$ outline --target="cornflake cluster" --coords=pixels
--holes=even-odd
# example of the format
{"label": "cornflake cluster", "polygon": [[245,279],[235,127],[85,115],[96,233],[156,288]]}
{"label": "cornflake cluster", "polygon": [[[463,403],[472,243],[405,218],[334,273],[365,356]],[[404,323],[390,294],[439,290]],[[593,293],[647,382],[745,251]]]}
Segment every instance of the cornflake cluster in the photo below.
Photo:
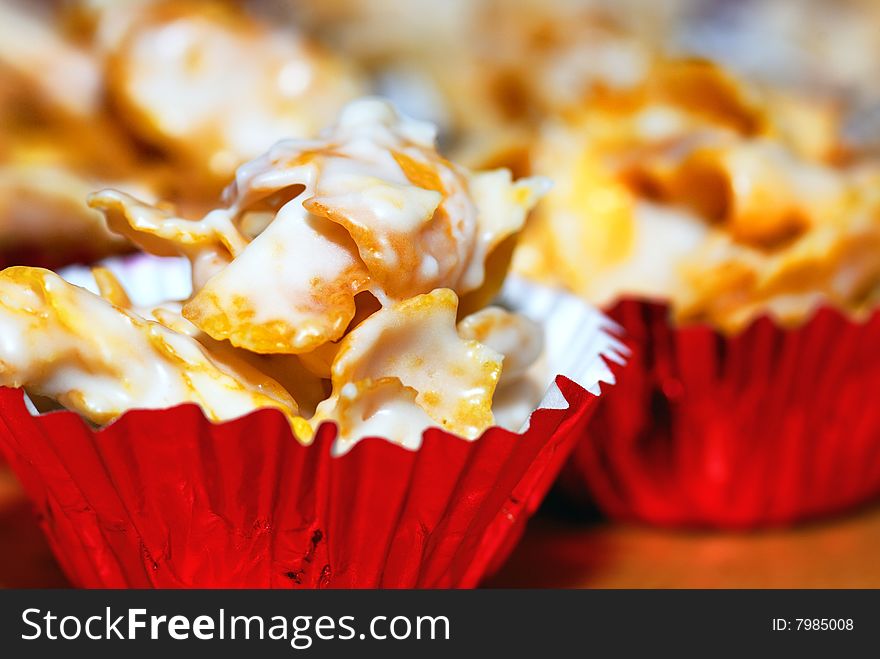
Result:
{"label": "cornflake cluster", "polygon": [[823,300],[853,314],[873,307],[880,295],[880,267],[875,256],[880,248],[880,167],[874,162],[850,160],[841,143],[840,119],[834,108],[780,93],[758,93],[705,61],[659,63],[640,86],[602,98],[546,130],[536,155],[537,169],[553,176],[556,185],[524,239],[515,267],[537,278],[559,280],[597,304],[607,304],[623,294],[670,299],[678,322],[704,322],[733,333],[762,313],[770,313],[783,323],[799,323]]}
{"label": "cornflake cluster", "polygon": [[261,154],[280,138],[313,135],[346,104],[367,88],[356,68],[325,50],[290,25],[257,17],[247,4],[190,0],[135,0],[115,2],[77,0],[60,3],[0,2],[0,264],[64,263],[93,259],[127,250],[127,242],[107,231],[99,215],[84,204],[87,193],[109,185],[148,200],[167,199],[195,214],[207,211],[239,165]]}
{"label": "cornflake cluster", "polygon": [[185,402],[198,403],[212,420],[232,418],[261,407],[276,407],[286,414],[299,440],[308,444],[322,420],[336,421],[343,441],[378,435],[413,447],[426,427],[437,426],[471,439],[493,424],[492,400],[497,386],[515,381],[541,353],[540,331],[531,321],[497,307],[486,307],[503,280],[514,238],[547,184],[542,178],[513,181],[506,169],[473,174],[445,160],[435,150],[432,126],[403,118],[386,101],[366,99],[348,105],[336,125],[319,139],[281,141],[265,155],[241,167],[226,194],[227,205],[195,220],[178,217],[168,207],[151,205],[112,189],[90,195],[89,205],[103,213],[109,227],[153,255],[186,257],[192,264],[193,294],[189,299],[144,309],[132,305],[119,282],[106,269],[93,270],[101,297],[70,284],[46,269],[11,267],[0,274],[0,384],[25,388],[32,395],[48,397],[102,425],[130,408],[159,408]]}

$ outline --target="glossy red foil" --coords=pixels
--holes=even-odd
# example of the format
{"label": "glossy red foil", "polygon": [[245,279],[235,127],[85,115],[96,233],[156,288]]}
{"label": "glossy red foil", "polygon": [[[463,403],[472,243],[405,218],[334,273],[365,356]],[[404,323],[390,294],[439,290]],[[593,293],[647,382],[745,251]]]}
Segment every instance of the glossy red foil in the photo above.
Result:
{"label": "glossy red foil", "polygon": [[601,405],[565,470],[562,482],[575,494],[588,495],[612,518],[664,525],[745,528],[786,524],[845,510],[880,496],[880,315],[878,311],[867,322],[855,323],[831,308],[821,308],[808,322],[795,329],[783,329],[768,318],[760,318],[739,335],[727,337],[705,326],[674,327],[665,305],[625,299],[607,313],[625,328],[625,341],[632,352],[614,387],[603,393]]}
{"label": "glossy red foil", "polygon": [[198,407],[191,404],[161,411],[131,411],[103,430],[93,430],[71,411],[33,416],[25,409],[22,391],[0,387],[0,446],[39,512],[43,528],[62,567],[73,583],[87,587],[327,587],[346,588],[473,587],[506,557],[584,430],[597,398],[561,375],[556,382],[569,404],[566,410],[540,409],[533,414],[530,429],[521,436],[495,427],[475,442],[466,442],[434,428],[426,433],[421,450],[411,451],[379,439],[365,439],[342,457],[330,456],[336,427],[325,424],[312,446],[304,447],[293,438],[286,420],[276,410],[261,410],[237,420],[218,424],[207,421]]}

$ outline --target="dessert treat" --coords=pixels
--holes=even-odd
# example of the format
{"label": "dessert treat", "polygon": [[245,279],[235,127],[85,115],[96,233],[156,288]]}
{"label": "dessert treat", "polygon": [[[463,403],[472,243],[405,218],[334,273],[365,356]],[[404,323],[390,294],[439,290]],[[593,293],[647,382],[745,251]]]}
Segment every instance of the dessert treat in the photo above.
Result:
{"label": "dessert treat", "polygon": [[[544,281],[554,281],[605,307],[626,330],[633,353],[630,368],[600,414],[595,432],[577,449],[573,481],[585,480],[604,508],[614,515],[662,523],[750,526],[791,521],[844,508],[880,493],[880,477],[865,472],[877,427],[854,409],[851,386],[870,391],[876,371],[872,350],[880,281],[880,213],[877,163],[852,158],[842,143],[835,108],[749,88],[708,62],[660,62],[642,87],[588,104],[581,113],[547,128],[534,168],[555,178],[556,184],[525,236],[515,261],[517,270]],[[789,469],[799,474],[797,479],[778,478]],[[826,452],[836,452],[832,470]]]}
{"label": "dessert treat", "polygon": [[313,139],[286,140],[239,169],[222,206],[197,219],[180,218],[169,205],[152,205],[116,190],[91,194],[88,204],[105,215],[108,227],[150,253],[85,269],[10,268],[0,272],[0,401],[1,448],[44,514],[44,528],[73,582],[93,586],[471,586],[502,560],[553,480],[593,410],[599,382],[614,380],[605,360],[621,362],[622,349],[605,318],[567,296],[514,283],[494,306],[486,303],[501,290],[512,240],[548,184],[541,178],[513,180],[508,171],[470,172],[437,154],[432,126],[402,117],[385,101],[367,98],[346,106],[335,126]]}
{"label": "dessert treat", "polygon": [[857,315],[872,306],[880,276],[880,264],[869,256],[880,240],[876,186],[880,169],[873,163],[843,163],[832,110],[800,105],[794,100],[762,99],[707,62],[690,61],[664,64],[638,93],[588,107],[571,124],[549,127],[535,167],[554,176],[557,186],[525,239],[516,261],[521,270],[543,279],[555,277],[598,304],[607,304],[623,294],[671,300],[677,323],[705,322],[734,333],[762,313],[769,313],[786,325],[802,322],[819,299]]}
{"label": "dessert treat", "polygon": [[[193,294],[182,306],[179,319],[164,309],[157,320],[246,353],[297,361],[310,372],[317,388],[328,383],[331,394],[318,407],[312,424],[341,415],[353,419],[354,409],[382,409],[396,398],[420,409],[422,425],[405,424],[416,437],[430,422],[472,439],[492,424],[491,402],[505,356],[473,339],[461,338],[455,328],[459,317],[470,333],[476,330],[467,305],[485,297],[495,282],[486,276],[486,265],[497,247],[521,229],[527,213],[547,186],[540,178],[513,182],[508,172],[471,173],[453,165],[436,154],[431,126],[400,118],[384,101],[364,99],[345,108],[336,126],[317,140],[280,142],[262,157],[242,167],[227,192],[228,207],[213,210],[200,220],[188,220],[110,189],[90,196],[89,204],[106,214],[108,225],[145,250],[160,256],[184,255],[192,264]],[[528,346],[536,342],[531,325],[506,319]],[[358,435],[357,429],[343,423],[341,437]],[[491,333],[493,321],[484,314],[482,332]],[[299,438],[310,442],[312,432],[305,430]],[[519,353],[519,345],[509,345],[508,352]],[[493,324],[504,323],[499,310]]]}
{"label": "dessert treat", "polygon": [[149,201],[168,200],[194,214],[209,209],[237,166],[263,152],[279,138],[312,134],[363,87],[357,72],[288,27],[275,27],[234,3],[142,1],[119,3],[74,2],[43,7],[9,4],[0,8],[0,195],[0,266],[19,264],[53,266],[89,261],[131,249],[129,242],[107,230],[101,216],[84,204],[85,193],[110,186]]}

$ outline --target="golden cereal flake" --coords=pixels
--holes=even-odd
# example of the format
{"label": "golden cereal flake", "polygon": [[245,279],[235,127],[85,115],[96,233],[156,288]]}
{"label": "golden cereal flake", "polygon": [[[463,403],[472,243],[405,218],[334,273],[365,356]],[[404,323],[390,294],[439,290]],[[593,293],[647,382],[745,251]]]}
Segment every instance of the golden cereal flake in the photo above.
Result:
{"label": "golden cereal flake", "polygon": [[299,422],[296,403],[277,383],[243,363],[219,362],[195,340],[115,306],[84,289],[71,285],[48,270],[16,266],[0,272],[0,381],[4,386],[21,387],[37,395],[52,398],[96,423],[108,423],[127,410],[164,408],[187,402],[197,403],[211,420],[232,419],[264,406],[281,410],[295,427]]}
{"label": "golden cereal flake", "polygon": [[450,289],[438,289],[430,293],[414,297],[378,311],[345,336],[341,343],[332,367],[333,394],[321,408],[327,414],[339,404],[349,385],[392,378],[416,392],[414,401],[434,422],[449,431],[472,440],[494,423],[491,409],[492,397],[501,373],[502,355],[475,340],[463,339],[455,328],[457,298]]}
{"label": "golden cereal flake", "polygon": [[347,107],[332,134],[336,143],[319,159],[314,196],[304,204],[309,210],[341,224],[350,233],[374,282],[372,289],[381,297],[400,299],[446,286],[463,294],[483,284],[486,257],[500,241],[521,229],[526,215],[546,189],[542,179],[529,179],[513,183],[509,173],[503,170],[479,174],[457,167],[436,153],[435,132],[431,126],[403,118],[389,104],[369,98]]}
{"label": "golden cereal flake", "polygon": [[260,353],[303,353],[340,338],[355,314],[354,296],[368,285],[369,277],[348,236],[342,229],[322,218],[309,216],[296,199],[283,207],[274,220],[237,258],[210,279],[184,307],[183,315],[212,337],[229,340],[233,345]]}
{"label": "golden cereal flake", "polygon": [[420,444],[422,431],[437,424],[417,402],[417,393],[414,389],[404,386],[398,378],[390,377],[345,384],[340,390],[338,396],[329,399],[320,405],[311,423],[316,429],[322,421],[334,421],[338,426],[338,436],[347,448],[364,437],[380,437],[409,448],[417,449]]}
{"label": "golden cereal flake", "polygon": [[153,308],[149,313],[156,321],[174,331],[191,337],[207,349],[215,361],[222,364],[229,363],[230,367],[235,368],[244,363],[281,385],[298,404],[300,414],[306,416],[313,414],[317,405],[329,395],[329,366],[326,379],[309,371],[298,355],[260,354],[237,348],[227,341],[221,341],[214,339],[199,329],[181,315],[179,306],[166,303],[163,307]]}
{"label": "golden cereal flake", "polygon": [[245,248],[246,241],[233,224],[228,213],[221,210],[213,211],[200,220],[191,220],[178,217],[165,209],[142,202],[123,192],[107,189],[90,195],[88,199],[89,206],[103,213],[111,230],[127,238],[147,252],[160,256],[186,255],[193,256],[205,251],[223,248],[231,260]]}

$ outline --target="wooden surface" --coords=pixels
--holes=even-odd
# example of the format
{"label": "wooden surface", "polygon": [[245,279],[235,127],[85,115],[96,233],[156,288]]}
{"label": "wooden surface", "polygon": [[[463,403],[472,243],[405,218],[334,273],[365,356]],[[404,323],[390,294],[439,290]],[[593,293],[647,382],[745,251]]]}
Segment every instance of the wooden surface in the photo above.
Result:
{"label": "wooden surface", "polygon": [[880,588],[880,507],[875,506],[842,518],[784,530],[731,534],[674,531],[601,523],[593,526],[543,519],[534,519],[523,540],[501,572],[485,585],[500,587],[633,588]]}
{"label": "wooden surface", "polygon": [[[587,524],[545,517],[535,519],[507,565],[485,585],[499,587],[655,587],[662,588],[713,587],[880,587],[880,507],[873,507],[841,519],[785,530],[746,534],[687,533],[616,525],[605,522]],[[27,503],[9,471],[0,466],[0,587],[65,587],[67,583],[51,555]]]}

